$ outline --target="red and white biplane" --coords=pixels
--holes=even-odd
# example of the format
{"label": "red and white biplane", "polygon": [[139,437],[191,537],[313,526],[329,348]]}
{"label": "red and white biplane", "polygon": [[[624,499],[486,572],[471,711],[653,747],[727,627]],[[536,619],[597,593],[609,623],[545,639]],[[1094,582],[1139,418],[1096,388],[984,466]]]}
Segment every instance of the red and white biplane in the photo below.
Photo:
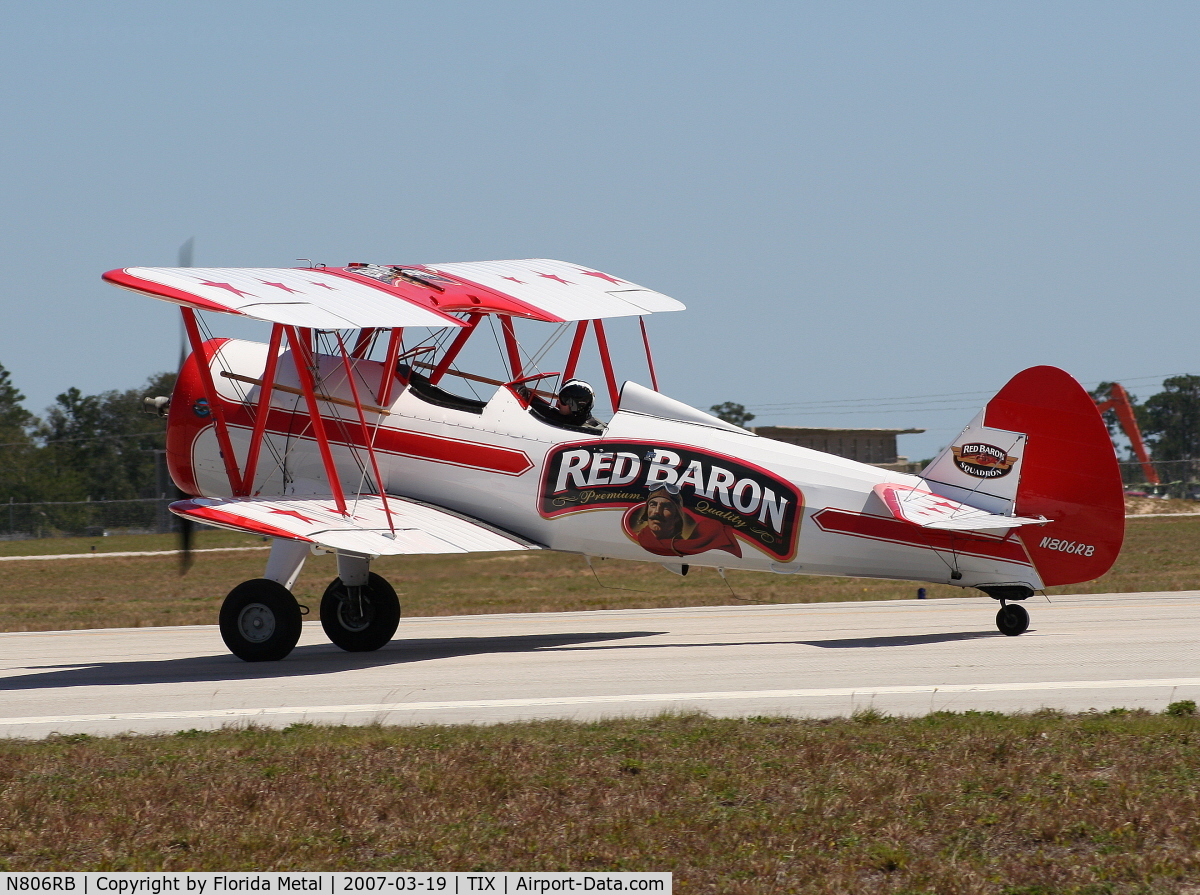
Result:
{"label": "red and white biplane", "polygon": [[[1115,452],[1093,400],[1071,376],[1053,367],[1034,367],[1015,376],[920,475],[901,474],[758,436],[659,393],[643,318],[684,307],[667,296],[588,267],[542,259],[421,265],[350,264],[340,268],[128,268],[107,272],[107,282],[179,305],[192,349],[168,404],[167,457],[172,478],[190,498],[170,507],[188,520],[274,538],[264,577],[239,584],[224,600],[219,625],[230,651],[248,661],[282,659],[299,640],[302,611],[290,590],[310,552],[335,553],[338,573],[321,600],[320,620],[331,641],[347,651],[377,650],[393,637],[401,614],[395,590],[369,567],[376,556],[543,549],[656,563],[683,575],[692,566],[796,574],[892,578],[977,588],[1000,602],[997,627],[1010,636],[1026,631],[1029,615],[1018,602],[1047,586],[1087,581],[1107,572],[1122,546],[1124,509]],[[604,324],[614,318],[638,318],[651,387],[617,379]],[[272,324],[267,343],[203,337],[197,311],[244,316]],[[595,345],[611,415],[600,423],[576,374]],[[472,355],[492,344],[493,375]]]}

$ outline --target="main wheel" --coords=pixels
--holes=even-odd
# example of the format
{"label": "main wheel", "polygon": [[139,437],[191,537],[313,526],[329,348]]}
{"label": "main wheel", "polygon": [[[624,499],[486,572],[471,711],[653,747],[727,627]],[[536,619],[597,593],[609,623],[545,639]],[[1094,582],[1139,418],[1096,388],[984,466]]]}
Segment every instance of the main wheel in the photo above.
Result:
{"label": "main wheel", "polygon": [[1016,636],[1025,632],[1029,625],[1029,614],[1022,606],[1014,604],[1007,604],[998,611],[996,618],[997,626],[1000,632],[1008,636]]}
{"label": "main wheel", "polygon": [[401,614],[400,604],[395,591],[385,579],[374,573],[370,573],[367,586],[361,588],[358,597],[352,596],[340,577],[333,580],[323,595],[320,608],[320,618],[322,626],[331,641],[344,650],[353,652],[377,650],[389,642],[395,633]]}
{"label": "main wheel", "polygon": [[248,662],[280,660],[290,653],[298,641],[302,628],[302,616],[300,607],[290,591],[281,584],[272,580],[260,578],[244,582],[233,589],[223,602],[219,618],[220,629],[223,640],[234,655]]}

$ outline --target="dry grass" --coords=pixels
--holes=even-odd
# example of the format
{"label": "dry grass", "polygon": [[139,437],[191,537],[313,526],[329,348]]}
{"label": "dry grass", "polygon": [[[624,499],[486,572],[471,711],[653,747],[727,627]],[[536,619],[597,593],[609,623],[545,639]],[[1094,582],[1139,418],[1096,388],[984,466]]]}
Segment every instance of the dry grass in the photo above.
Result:
{"label": "dry grass", "polygon": [[1127,515],[1166,514],[1190,514],[1200,512],[1200,502],[1181,499],[1146,498],[1125,496],[1125,511]]}
{"label": "dry grass", "polygon": [[697,715],[579,724],[548,722],[490,727],[254,729],[157,737],[0,742],[0,870],[151,870],[673,870],[677,891],[714,893],[867,892],[1032,893],[1178,892],[1200,879],[1200,719],[1141,713],[1015,717],[941,714],[903,721],[870,714],[837,721],[767,719],[719,720]]}
{"label": "dry grass", "polygon": [[[398,588],[406,616],[723,605],[744,601],[781,603],[915,598],[917,583],[731,572],[728,586],[711,570],[697,569],[684,579],[653,564],[597,560],[594,575],[581,557],[545,552],[519,553],[382,558],[372,566]],[[222,598],[237,582],[262,575],[266,551],[200,553],[187,577],[178,577],[176,557],[144,557],[37,561],[0,563],[0,631],[19,631],[215,623]],[[1051,593],[1086,593],[1200,589],[1200,517],[1132,519],[1121,558],[1109,574],[1094,582],[1052,589]],[[171,549],[170,536],[132,536],[96,539],[64,539],[0,543],[0,554],[103,551]],[[295,589],[300,600],[316,609],[325,586],[337,573],[331,556],[311,557]],[[203,532],[197,546],[263,546],[263,539],[223,532]],[[962,589],[926,584],[929,598],[962,595]]]}

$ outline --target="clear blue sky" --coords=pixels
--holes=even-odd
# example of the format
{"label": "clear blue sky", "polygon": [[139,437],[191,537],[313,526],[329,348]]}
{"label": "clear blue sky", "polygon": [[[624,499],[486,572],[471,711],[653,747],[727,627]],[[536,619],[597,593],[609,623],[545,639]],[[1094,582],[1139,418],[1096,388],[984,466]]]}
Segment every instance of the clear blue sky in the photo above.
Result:
{"label": "clear blue sky", "polygon": [[199,265],[290,266],[295,260],[418,262],[549,256],[592,266],[680,298],[690,310],[651,321],[663,391],[700,407],[732,399],[758,410],[760,424],[928,427],[900,444],[911,457],[929,456],[1015,371],[1037,363],[1059,364],[1087,384],[1116,377],[1145,398],[1165,374],[1200,371],[1197,312],[1200,151],[1200,6],[1192,3],[652,2],[52,2],[5,5],[1,58],[0,201],[5,221],[0,358],[37,413],[72,384],[87,392],[133,387],[176,362],[178,326],[174,309],[100,283],[110,267],[173,264],[181,242],[194,235]]}

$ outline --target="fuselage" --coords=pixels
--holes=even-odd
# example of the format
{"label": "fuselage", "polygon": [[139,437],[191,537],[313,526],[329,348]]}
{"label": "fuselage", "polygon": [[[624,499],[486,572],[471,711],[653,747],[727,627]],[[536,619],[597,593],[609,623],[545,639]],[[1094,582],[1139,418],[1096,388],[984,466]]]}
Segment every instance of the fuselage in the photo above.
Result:
{"label": "fuselage", "polygon": [[[1019,582],[1037,590],[1042,584],[1019,537],[929,530],[895,519],[871,489],[882,482],[922,485],[920,479],[708,423],[694,410],[692,420],[672,418],[670,399],[662,399],[661,413],[643,402],[637,411],[620,408],[599,433],[555,426],[534,414],[516,392],[501,385],[483,402],[434,401],[400,382],[388,408],[376,406],[384,373],[382,363],[355,360],[353,389],[340,358],[317,355],[317,394],[341,487],[347,495],[382,492],[439,505],[559,551],[658,563],[677,570],[684,565],[819,575],[849,575],[940,582],[962,586]],[[266,497],[327,496],[331,490],[297,372],[287,354],[279,360],[259,462],[249,494]],[[184,366],[171,403],[167,458],[177,485],[194,496],[227,497],[232,493],[194,356]],[[204,347],[238,464],[244,466],[252,439],[268,345],[234,340],[213,340]],[[378,482],[366,449],[369,441],[379,470]]]}

